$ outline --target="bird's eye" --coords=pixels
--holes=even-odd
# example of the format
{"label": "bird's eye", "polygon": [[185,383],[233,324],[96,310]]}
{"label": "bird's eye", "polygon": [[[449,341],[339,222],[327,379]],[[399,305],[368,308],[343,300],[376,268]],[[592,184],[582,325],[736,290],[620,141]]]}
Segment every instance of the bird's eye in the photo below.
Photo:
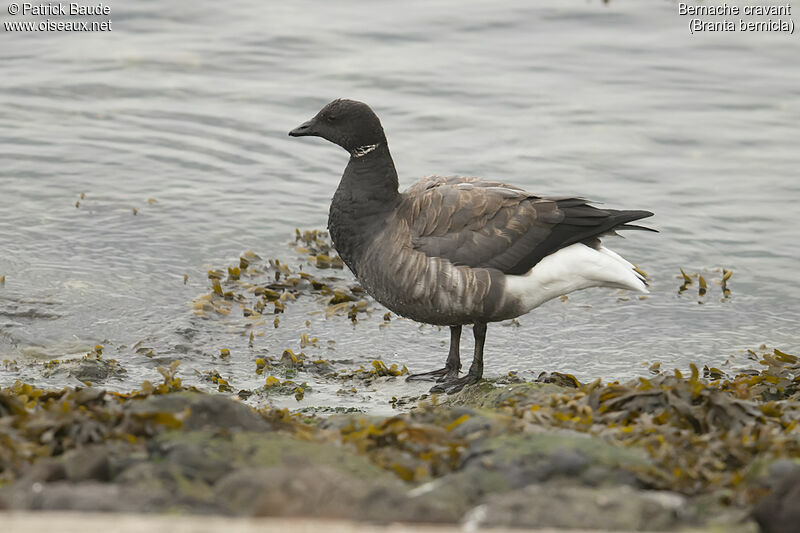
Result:
{"label": "bird's eye", "polygon": [[330,114],[326,116],[328,122],[335,122],[336,120],[336,116]]}

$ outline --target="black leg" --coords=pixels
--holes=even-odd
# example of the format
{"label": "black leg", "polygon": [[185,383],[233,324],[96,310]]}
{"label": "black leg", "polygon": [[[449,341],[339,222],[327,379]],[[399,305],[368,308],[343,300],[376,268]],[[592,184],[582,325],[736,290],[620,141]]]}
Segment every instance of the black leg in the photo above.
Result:
{"label": "black leg", "polygon": [[439,381],[456,378],[461,368],[460,355],[460,341],[462,329],[462,325],[450,326],[451,333],[450,346],[448,357],[445,365],[446,375]]}
{"label": "black leg", "polygon": [[473,327],[475,346],[473,361],[467,374],[463,378],[448,379],[432,388],[431,391],[437,393],[445,392],[449,394],[460,391],[465,386],[477,383],[482,378],[483,370],[483,356],[487,324],[482,322],[476,322]]}
{"label": "black leg", "polygon": [[458,373],[461,367],[460,358],[460,341],[462,325],[450,326],[451,335],[449,353],[444,368],[424,373],[409,375],[405,381],[428,380],[437,379],[437,381],[441,381],[454,379],[458,377]]}

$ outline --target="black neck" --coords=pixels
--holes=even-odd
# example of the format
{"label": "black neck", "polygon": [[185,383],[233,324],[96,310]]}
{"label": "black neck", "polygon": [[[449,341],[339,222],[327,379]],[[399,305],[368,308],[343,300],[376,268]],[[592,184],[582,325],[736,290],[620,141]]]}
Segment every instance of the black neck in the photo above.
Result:
{"label": "black neck", "polygon": [[381,204],[393,204],[398,196],[398,179],[396,170],[386,142],[379,143],[373,150],[361,155],[351,155],[350,159],[342,177],[338,191],[345,192],[351,201],[358,204]]}
{"label": "black neck", "polygon": [[352,271],[357,275],[359,255],[365,249],[368,242],[378,236],[400,198],[397,175],[389,150],[385,141],[373,150],[358,157],[351,157],[332,201],[329,216],[328,227],[337,252]]}

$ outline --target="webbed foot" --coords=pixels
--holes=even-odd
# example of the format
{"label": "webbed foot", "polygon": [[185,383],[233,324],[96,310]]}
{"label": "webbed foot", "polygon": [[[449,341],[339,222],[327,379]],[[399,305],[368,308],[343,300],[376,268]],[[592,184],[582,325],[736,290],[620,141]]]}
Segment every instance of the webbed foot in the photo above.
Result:
{"label": "webbed foot", "polygon": [[436,370],[422,373],[408,375],[406,379],[407,382],[412,381],[432,381],[434,380],[438,382],[448,381],[457,378],[458,374],[458,370],[449,369],[447,367]]}
{"label": "webbed foot", "polygon": [[482,376],[471,373],[467,373],[466,375],[460,378],[448,379],[434,386],[430,390],[431,393],[441,393],[452,394],[461,391],[466,386],[474,384],[479,382]]}

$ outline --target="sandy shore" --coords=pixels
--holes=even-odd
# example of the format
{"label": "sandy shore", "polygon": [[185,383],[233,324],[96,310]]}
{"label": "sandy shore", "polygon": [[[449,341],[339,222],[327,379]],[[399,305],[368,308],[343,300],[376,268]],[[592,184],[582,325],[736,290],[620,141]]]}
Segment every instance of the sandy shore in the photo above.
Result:
{"label": "sandy shore", "polygon": [[[136,533],[207,533],[215,532],[238,533],[314,533],[323,531],[327,533],[451,533],[469,531],[469,528],[450,526],[394,524],[384,526],[344,521],[271,518],[248,519],[238,518],[199,516],[174,516],[125,514],[42,512],[35,513],[19,512],[0,513],[0,520],[5,530],[22,533],[50,533],[55,530],[61,533],[89,533],[93,532]],[[529,529],[481,528],[481,531],[491,531],[497,533],[517,533],[526,531],[534,533],[562,533],[566,530],[548,529]],[[568,530],[572,533],[581,533],[581,530]],[[714,531],[713,530],[686,530],[688,531]],[[591,533],[603,533],[600,529]]]}

